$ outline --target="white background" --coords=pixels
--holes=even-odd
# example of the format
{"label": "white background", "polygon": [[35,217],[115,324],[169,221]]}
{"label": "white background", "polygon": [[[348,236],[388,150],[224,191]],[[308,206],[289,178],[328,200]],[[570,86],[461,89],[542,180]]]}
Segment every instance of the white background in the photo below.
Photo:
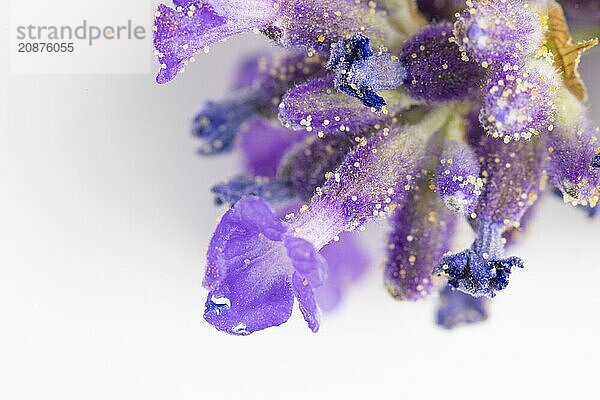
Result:
{"label": "white background", "polygon": [[[514,252],[526,259],[527,270],[515,272],[509,288],[494,301],[491,319],[484,325],[447,332],[433,326],[434,301],[411,304],[394,302],[384,290],[380,271],[383,227],[365,232],[377,262],[373,271],[336,314],[325,316],[319,334],[310,333],[297,311],[287,325],[243,338],[230,337],[215,331],[201,319],[206,292],[201,286],[205,247],[221,211],[213,207],[208,191],[211,184],[237,171],[235,157],[204,160],[195,155],[196,142],[189,136],[189,120],[205,99],[223,96],[237,56],[265,44],[252,35],[217,46],[169,86],[156,86],[151,75],[9,75],[6,24],[2,24],[0,101],[0,400],[67,399],[173,399],[442,398],[594,398],[597,394],[600,322],[599,265],[600,225],[585,218],[584,214],[551,198],[545,199],[528,237]],[[587,81],[595,79],[600,62],[599,50],[585,58],[583,65]],[[592,93],[594,116],[599,123],[600,87]]]}

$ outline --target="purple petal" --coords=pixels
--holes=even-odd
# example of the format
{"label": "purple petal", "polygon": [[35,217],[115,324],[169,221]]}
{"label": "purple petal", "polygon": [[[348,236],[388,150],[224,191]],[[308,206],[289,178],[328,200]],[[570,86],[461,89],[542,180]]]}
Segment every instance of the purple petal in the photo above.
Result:
{"label": "purple petal", "polygon": [[318,331],[320,323],[320,316],[317,304],[314,295],[313,290],[308,281],[299,273],[295,272],[292,278],[292,285],[293,291],[298,301],[300,310],[310,329],[314,332]]}
{"label": "purple petal", "polygon": [[284,244],[286,248],[288,257],[291,261],[297,273],[301,274],[301,277],[307,281],[313,288],[322,285],[326,277],[327,265],[324,259],[315,249],[311,243],[303,239],[292,236],[287,236],[284,240]]}
{"label": "purple petal", "polygon": [[523,261],[517,257],[504,258],[504,245],[501,233],[505,228],[492,224],[488,226],[480,226],[476,239],[471,248],[460,253],[444,257],[434,269],[433,273],[448,278],[448,283],[452,288],[475,297],[494,297],[497,291],[503,290],[508,286],[509,278],[513,268],[524,268]]}
{"label": "purple petal", "polygon": [[287,0],[280,1],[281,17],[276,24],[279,28],[277,37],[281,43],[287,46],[303,46],[314,52],[328,52],[331,45],[342,38],[351,36],[357,32],[361,32],[374,40],[378,44],[385,44],[391,45],[396,43],[399,35],[389,22],[388,11],[377,2],[358,2],[354,0]]}
{"label": "purple petal", "polygon": [[274,215],[268,204],[261,199],[254,197],[249,197],[237,203],[235,207],[225,213],[212,237],[207,255],[207,266],[203,284],[207,288],[214,289],[231,272],[241,268],[245,268],[245,261],[259,258],[264,250],[263,242],[267,240],[280,241],[287,230],[287,226]]}
{"label": "purple petal", "polygon": [[249,262],[243,262],[243,268],[238,268],[228,273],[226,278],[220,282],[219,286],[208,294],[204,316],[207,321],[221,331],[237,335],[246,335],[270,327],[279,325],[287,321],[290,317],[293,305],[293,296],[290,287],[290,277],[284,269],[275,267],[281,262],[276,253],[267,251],[265,246],[261,256]]}
{"label": "purple petal", "polygon": [[203,285],[210,290],[206,304],[205,319],[218,329],[232,334],[243,335],[284,323],[289,318],[293,302],[293,294],[297,295],[301,310],[310,327],[315,332],[318,328],[318,312],[313,293],[313,285],[319,285],[324,279],[326,267],[325,261],[316,251],[314,246],[305,240],[286,234],[288,226],[277,218],[270,206],[262,199],[255,197],[245,197],[224,215],[211,241],[207,257],[208,263]]}
{"label": "purple petal", "polygon": [[244,161],[245,166],[249,173],[259,176],[270,177],[274,177],[283,156],[293,144],[302,139],[302,135],[280,126],[279,122],[273,123],[261,117],[254,117],[243,126],[239,134],[240,138],[240,146]]}
{"label": "purple petal", "polygon": [[276,11],[271,0],[236,0],[226,2],[212,1],[208,3],[200,1],[176,1],[174,9],[162,4],[158,7],[154,24],[154,44],[161,68],[157,77],[157,83],[165,83],[173,79],[177,74],[183,70],[194,54],[212,44],[223,40],[230,36],[266,26],[275,18]]}

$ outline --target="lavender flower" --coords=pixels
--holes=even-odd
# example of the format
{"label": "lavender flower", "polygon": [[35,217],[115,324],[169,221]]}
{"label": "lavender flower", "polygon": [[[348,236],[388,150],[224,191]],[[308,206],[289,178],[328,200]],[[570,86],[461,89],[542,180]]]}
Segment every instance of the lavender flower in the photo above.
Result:
{"label": "lavender flower", "polygon": [[511,140],[529,139],[552,130],[555,117],[555,96],[558,86],[558,77],[551,64],[541,60],[527,61],[524,65],[506,63],[499,72],[490,78],[484,90],[484,104],[480,113],[480,121],[488,133],[496,138],[501,138],[507,143]]}
{"label": "lavender flower", "polygon": [[432,270],[439,260],[450,248],[450,242],[453,235],[456,221],[455,215],[448,210],[432,190],[426,185],[426,181],[422,181],[412,193],[409,199],[399,205],[394,214],[391,222],[393,229],[388,239],[387,259],[385,269],[385,284],[388,291],[395,298],[401,300],[417,300],[428,296],[433,289]]}
{"label": "lavender flower", "polygon": [[480,168],[476,155],[469,145],[459,140],[451,140],[446,143],[436,166],[435,184],[441,198],[447,207],[451,210],[463,215],[470,214],[473,212],[483,188],[483,181],[480,177]]}
{"label": "lavender flower", "polygon": [[563,193],[564,200],[574,205],[581,205],[595,207],[600,199],[600,170],[594,166],[594,159],[598,157],[597,152],[600,147],[600,140],[582,108],[578,108],[575,99],[564,93],[565,102],[575,102],[576,110],[565,110],[568,106],[562,103],[560,113],[556,128],[548,136],[546,141],[548,174],[553,185]]}
{"label": "lavender flower", "polygon": [[[343,161],[349,151],[357,145],[358,143],[345,135],[330,135],[321,139],[317,138],[312,138],[308,139],[304,142],[298,144],[289,150],[284,160],[282,160],[279,172],[279,176],[289,181],[298,197],[304,201],[309,201],[315,193],[316,188],[322,186]],[[312,168],[305,168],[310,165]]]}
{"label": "lavender flower", "polygon": [[287,47],[305,47],[312,53],[328,51],[330,45],[345,36],[361,31],[380,42],[398,40],[402,35],[393,30],[387,19],[387,12],[375,3],[357,3],[353,0],[204,0],[176,0],[174,9],[161,4],[156,11],[154,26],[154,43],[161,68],[157,77],[157,83],[165,83],[171,80],[191,62],[195,61],[194,56],[199,51],[208,52],[209,46],[237,34],[259,30],[275,41]]}
{"label": "lavender flower", "polygon": [[467,0],[467,6],[455,23],[454,32],[460,48],[464,53],[465,59],[471,57],[486,67],[496,63],[501,64],[523,58],[539,50],[544,40],[544,28],[539,17],[530,10],[527,2],[520,0]]}
{"label": "lavender flower", "polygon": [[454,41],[451,23],[441,23],[428,26],[404,44],[401,52],[400,59],[406,70],[406,76],[404,80],[404,87],[411,96],[433,102],[437,101],[460,100],[465,98],[474,92],[479,87],[482,70],[479,65],[461,56],[460,52]]}
{"label": "lavender flower", "polygon": [[291,86],[319,76],[322,72],[323,63],[318,56],[308,57],[302,53],[294,52],[290,55],[276,54],[272,56],[259,56],[245,61],[243,71],[238,71],[233,93],[228,99],[218,102],[208,102],[195,118],[192,130],[194,136],[204,140],[199,152],[204,155],[212,155],[230,151],[234,146],[234,141],[244,128],[244,123],[255,116],[262,115],[268,118],[275,116],[282,97]]}
{"label": "lavender flower", "polygon": [[317,332],[319,325],[319,314],[312,288],[322,285],[325,277],[325,261],[308,241],[288,234],[289,227],[276,216],[270,206],[262,199],[255,197],[246,197],[224,215],[212,239],[207,257],[208,263],[203,285],[210,289],[204,315],[205,319],[219,330],[238,335],[244,335],[286,322],[290,317],[295,296],[310,329]]}
{"label": "lavender flower", "polygon": [[434,269],[434,273],[447,277],[451,287],[477,297],[483,296],[494,297],[497,291],[505,289],[508,284],[508,280],[513,268],[523,268],[523,261],[516,257],[505,258],[504,249],[505,241],[502,236],[508,229],[519,226],[521,219],[527,210],[539,199],[543,168],[542,146],[539,139],[529,142],[522,141],[505,144],[490,137],[482,137],[478,150],[482,157],[482,175],[484,179],[484,188],[470,221],[477,237],[471,248],[460,253],[443,258],[438,266]]}
{"label": "lavender flower", "polygon": [[387,106],[379,113],[376,108],[365,107],[362,102],[353,96],[347,96],[335,90],[334,85],[334,77],[327,76],[322,78],[311,80],[290,90],[284,97],[280,105],[279,118],[285,126],[297,130],[304,129],[309,133],[314,132],[320,137],[331,134],[346,133],[353,135],[359,134],[372,129],[376,125],[383,125],[390,122],[395,114],[419,102],[409,98],[400,92],[392,93],[387,96]]}
{"label": "lavender flower", "polygon": [[155,54],[162,66],[157,77],[157,83],[165,83],[173,79],[179,72],[183,72],[187,64],[194,61],[194,55],[200,51],[208,52],[208,46],[233,35],[267,27],[277,17],[277,10],[274,6],[275,2],[271,0],[240,0],[220,1],[179,0],[174,1],[175,9],[161,4],[156,11],[154,26],[154,43],[156,50]]}
{"label": "lavender flower", "polygon": [[[369,263],[351,231],[365,231],[370,221],[391,218],[384,275],[385,286],[395,299],[414,301],[428,296],[442,286],[436,323],[446,328],[486,320],[489,299],[507,288],[512,271],[525,266],[520,257],[508,256],[506,250],[533,217],[533,209],[549,181],[569,203],[597,211],[600,197],[600,144],[584,108],[585,88],[577,73],[578,54],[595,44],[593,40],[573,45],[561,10],[553,3],[512,0],[469,0],[454,21],[429,23],[410,0],[371,2],[351,0],[226,0],[174,1],[174,8],[161,5],[156,13],[154,42],[161,67],[156,81],[169,82],[193,60],[195,54],[233,35],[258,30],[287,51],[248,58],[237,73],[232,90],[224,100],[208,103],[194,119],[193,132],[204,141],[199,153],[209,156],[240,148],[244,169],[239,175],[212,188],[218,203],[229,205],[209,242],[204,287],[209,291],[204,316],[211,325],[230,334],[245,335],[287,322],[295,299],[311,331],[319,330],[321,311],[337,307],[346,289],[364,273]],[[472,246],[453,255],[456,223],[465,217],[476,235]],[[450,21],[449,10],[462,7],[450,0],[445,4],[419,1],[421,8]]]}

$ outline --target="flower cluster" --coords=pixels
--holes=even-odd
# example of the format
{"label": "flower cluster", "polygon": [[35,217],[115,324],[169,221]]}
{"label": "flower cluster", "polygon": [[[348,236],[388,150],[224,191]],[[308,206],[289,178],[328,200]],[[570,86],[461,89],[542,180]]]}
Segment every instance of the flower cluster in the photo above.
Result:
{"label": "flower cluster", "polygon": [[[194,119],[193,134],[201,140],[200,154],[211,155],[239,149],[244,161],[245,172],[212,188],[216,203],[228,207],[215,230],[208,249],[204,287],[209,290],[204,317],[215,329],[242,336],[288,321],[295,299],[311,331],[319,330],[321,310],[335,309],[349,286],[364,274],[370,263],[353,231],[364,231],[372,220],[389,218],[390,228],[385,257],[384,285],[394,299],[412,302],[435,294],[440,298],[436,323],[445,328],[486,320],[490,299],[508,286],[512,271],[524,268],[523,259],[505,254],[533,214],[532,210],[551,183],[568,203],[595,210],[600,196],[600,142],[585,109],[585,88],[577,72],[580,54],[598,41],[572,42],[561,6],[552,0],[536,1],[515,0],[419,1],[407,0],[174,0],[174,6],[160,5],[155,15],[154,42],[160,67],[157,82],[166,83],[185,70],[199,52],[208,52],[209,45],[249,31],[260,32],[283,49],[249,58],[241,65],[229,98],[207,103]],[[470,248],[456,249],[459,221],[467,221],[476,237]]]}

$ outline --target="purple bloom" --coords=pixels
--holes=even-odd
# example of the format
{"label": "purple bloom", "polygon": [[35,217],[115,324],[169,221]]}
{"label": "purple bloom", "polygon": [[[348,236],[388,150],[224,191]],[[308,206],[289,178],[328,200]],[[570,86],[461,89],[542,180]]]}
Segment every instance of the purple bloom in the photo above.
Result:
{"label": "purple bloom", "polygon": [[253,175],[265,177],[274,177],[276,174],[282,159],[289,149],[302,139],[302,136],[297,133],[283,127],[276,121],[272,122],[260,117],[253,117],[242,126],[239,132],[239,146],[241,150],[246,171]]}
{"label": "purple bloom", "polygon": [[194,61],[194,55],[200,51],[207,52],[209,46],[235,35],[255,30],[259,30],[275,41],[287,47],[301,46],[307,48],[312,55],[316,52],[327,53],[331,44],[344,37],[361,31],[379,42],[398,40],[399,35],[388,22],[387,12],[372,2],[372,5],[357,3],[353,0],[210,0],[206,1],[175,1],[175,9],[161,4],[157,10],[154,25],[154,43],[158,60],[161,66],[157,79],[157,83],[165,83],[173,79],[178,73],[183,72],[187,64]]}
{"label": "purple bloom", "polygon": [[522,141],[505,144],[490,137],[483,137],[478,148],[483,160],[481,167],[484,180],[484,188],[470,221],[476,233],[477,237],[471,248],[457,254],[444,257],[433,273],[447,277],[449,285],[465,293],[478,297],[494,297],[497,291],[502,290],[508,285],[508,280],[513,268],[523,268],[523,262],[517,257],[504,258],[505,241],[502,236],[504,232],[519,225],[524,214],[538,199],[540,192],[543,167],[542,158],[542,146],[538,138],[529,142]]}
{"label": "purple bloom", "polygon": [[594,129],[584,115],[575,121],[561,121],[553,131],[547,136],[547,156],[548,174],[553,185],[563,193],[564,200],[575,205],[585,205],[596,206],[600,198],[600,170],[593,167],[593,159],[599,156],[595,154],[600,145],[600,141],[595,134]]}
{"label": "purple bloom", "polygon": [[448,117],[449,109],[434,110],[416,125],[395,127],[391,129],[385,128],[362,142],[348,154],[344,161],[317,192],[306,211],[298,216],[299,225],[307,225],[311,229],[316,229],[328,231],[327,225],[330,220],[332,234],[326,236],[328,242],[342,230],[354,230],[373,218],[387,216],[393,211],[395,205],[404,200],[409,190],[415,187],[422,163],[426,156],[426,144],[430,137],[444,124]]}
{"label": "purple bloom", "polygon": [[277,218],[268,204],[259,198],[246,197],[224,215],[212,239],[207,257],[207,267],[203,284],[209,291],[204,316],[207,321],[218,329],[234,335],[244,335],[286,322],[291,314],[294,295],[298,300],[301,311],[311,330],[315,332],[319,329],[319,313],[315,300],[313,290],[324,282],[326,263],[310,243],[289,233],[289,226]]}
{"label": "purple bloom", "polygon": [[[485,235],[480,232],[479,237],[472,248],[451,256],[444,257],[438,266],[434,269],[434,273],[447,277],[449,286],[457,290],[475,297],[494,297],[497,291],[505,289],[508,285],[511,272],[513,268],[524,268],[521,258],[515,257],[503,259],[503,247],[498,243],[491,244],[483,241],[502,236],[494,226],[491,233]],[[488,259],[492,256],[496,259]]]}
{"label": "purple bloom", "polygon": [[399,205],[392,217],[391,225],[393,229],[388,239],[387,259],[385,267],[385,285],[389,293],[396,299],[414,301],[428,296],[433,288],[432,271],[441,258],[450,248],[450,242],[454,232],[456,219],[454,214],[444,206],[435,193],[422,181],[417,190],[413,191],[408,199]]}
{"label": "purple bloom", "polygon": [[410,95],[417,98],[435,102],[464,99],[479,88],[483,70],[478,64],[463,57],[454,41],[451,23],[442,23],[428,26],[404,44],[399,58],[406,71],[404,82],[404,86]]}
{"label": "purple bloom", "polygon": [[303,46],[311,52],[328,53],[332,44],[344,37],[349,37],[358,32],[362,33],[379,43],[395,43],[402,35],[393,29],[388,17],[388,10],[380,5],[385,2],[357,2],[353,0],[279,0],[280,17],[274,24],[277,33],[276,39],[285,46]]}
{"label": "purple bloom", "polygon": [[276,18],[277,10],[274,6],[274,0],[229,0],[225,1],[212,0],[208,1],[174,1],[175,9],[161,4],[158,8],[155,15],[154,28],[154,44],[157,56],[161,66],[157,79],[157,83],[165,83],[173,79],[178,73],[183,71],[188,63],[193,61],[193,55],[202,50],[207,51],[208,46],[234,35],[266,27]]}
{"label": "purple bloom", "polygon": [[478,323],[484,321],[488,318],[488,310],[490,300],[484,297],[474,297],[455,290],[450,286],[447,285],[440,293],[440,302],[436,317],[436,323],[440,326],[447,329],[453,329],[461,325]]}
{"label": "purple bloom", "polygon": [[485,67],[516,60],[532,54],[542,47],[544,40],[544,30],[540,18],[529,9],[529,5],[523,0],[467,0],[468,9],[464,10],[454,25],[454,33],[461,50],[465,53],[465,57],[470,57],[479,62]]}
{"label": "purple bloom", "polygon": [[511,140],[529,139],[540,134],[545,134],[552,130],[556,111],[555,94],[558,86],[556,73],[551,64],[545,61],[530,61],[523,65],[504,64],[502,70],[492,76],[489,80],[484,91],[484,104],[480,113],[480,120],[488,134],[496,138],[501,138],[507,143]]}
{"label": "purple bloom", "polygon": [[313,332],[318,329],[318,309],[315,303],[313,289],[323,283],[325,264],[318,251],[344,231],[350,231],[369,220],[391,211],[391,203],[405,197],[406,188],[412,185],[419,158],[418,154],[423,154],[427,135],[425,129],[437,130],[447,118],[448,110],[441,110],[431,114],[421,123],[402,132],[385,129],[349,154],[342,164],[313,198],[310,205],[302,207],[297,215],[285,223],[278,219],[265,201],[255,197],[248,197],[238,202],[235,207],[224,215],[210,243],[204,286],[210,289],[204,318],[218,329],[234,334],[246,334],[285,322],[290,316],[293,294],[298,298],[302,312]]}
{"label": "purple bloom", "polygon": [[382,97],[376,91],[394,89],[401,85],[406,73],[402,65],[398,62],[398,58],[384,52],[379,52],[376,56],[371,48],[369,38],[359,33],[348,39],[342,39],[333,46],[327,68],[336,72],[334,83],[337,89],[346,94],[357,98],[366,106],[380,111],[386,103]]}
{"label": "purple bloom", "polygon": [[[330,135],[321,139],[317,138],[310,138],[291,149],[284,159],[280,168],[279,176],[289,181],[298,197],[306,201],[310,201],[317,188],[322,186],[326,180],[338,167],[342,163],[348,152],[358,144],[346,135]],[[310,165],[310,169],[305,167]]]}
{"label": "purple bloom", "polygon": [[448,208],[460,214],[469,214],[474,211],[476,205],[483,186],[483,181],[480,177],[480,169],[476,154],[474,152],[467,143],[456,140],[449,140],[444,146],[435,171],[435,184],[441,198]]}
{"label": "purple bloom", "polygon": [[[276,54],[271,57],[261,56],[255,57],[243,63],[248,69],[245,73],[238,72],[235,82],[234,93],[225,100],[218,102],[208,102],[194,119],[193,134],[204,142],[200,149],[200,153],[204,155],[218,154],[229,151],[233,148],[235,139],[243,128],[245,122],[259,113],[268,117],[275,115],[282,96],[292,85],[306,81],[310,77],[319,76],[322,72],[323,63],[318,56],[308,57],[304,54],[298,53],[293,53],[289,55]],[[250,125],[249,129],[261,129],[254,120]]]}
{"label": "purple bloom", "polygon": [[[488,299],[507,287],[512,270],[524,267],[521,258],[507,256],[506,249],[529,223],[547,181],[559,188],[566,200],[597,212],[600,195],[600,142],[585,115],[584,87],[577,74],[578,50],[592,46],[593,41],[573,46],[557,5],[516,0],[467,0],[466,9],[456,15],[457,21],[427,24],[413,1],[301,0],[175,0],[173,9],[161,4],[156,14],[154,43],[161,67],[157,82],[168,82],[209,45],[241,32],[260,31],[289,52],[254,56],[243,63],[225,100],[208,103],[194,119],[194,134],[203,140],[201,154],[216,154],[238,148],[244,159],[244,172],[212,189],[218,203],[233,205],[223,216],[209,244],[204,285],[209,291],[204,317],[219,330],[241,336],[286,322],[290,316],[295,298],[311,331],[319,330],[319,308],[333,309],[345,291],[365,270],[369,262],[348,232],[363,229],[373,219],[392,217],[384,277],[386,288],[395,298],[414,301],[431,294],[435,274],[446,278],[436,322],[446,328],[487,319]],[[471,246],[458,254],[449,253],[458,218],[467,218],[476,236]],[[442,17],[459,5],[453,0],[430,2],[422,0],[420,6]],[[578,9],[577,1],[564,0]]]}
{"label": "purple bloom", "polygon": [[349,233],[344,233],[340,235],[340,240],[331,243],[323,248],[320,253],[327,262],[327,278],[322,286],[318,287],[315,292],[317,303],[322,311],[329,312],[335,310],[340,304],[349,286],[357,282],[366,272],[370,264],[370,259],[359,244],[356,235]]}
{"label": "purple bloom", "polygon": [[376,113],[374,108],[365,107],[358,99],[339,93],[334,87],[334,79],[331,75],[321,78],[312,80],[289,91],[284,97],[280,107],[279,117],[283,124],[294,129],[304,129],[308,132],[314,132],[320,137],[329,134],[345,133],[350,134],[359,134],[371,129],[377,125],[384,125],[386,121],[390,121],[395,113],[407,108],[416,102],[399,93],[390,94],[387,98],[387,106],[382,113]]}

